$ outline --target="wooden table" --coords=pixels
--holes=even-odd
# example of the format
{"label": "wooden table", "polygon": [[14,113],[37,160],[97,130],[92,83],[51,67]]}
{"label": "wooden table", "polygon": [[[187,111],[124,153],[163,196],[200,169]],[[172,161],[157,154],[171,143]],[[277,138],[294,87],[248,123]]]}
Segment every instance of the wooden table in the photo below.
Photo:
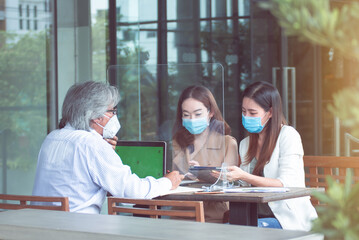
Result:
{"label": "wooden table", "polygon": [[196,239],[201,240],[206,239],[254,239],[258,240],[291,239],[312,239],[320,236],[301,231],[293,231],[277,229],[264,229],[245,226],[238,226],[225,224],[205,223],[167,219],[156,219],[125,216],[86,214],[56,211],[27,209],[13,210],[5,212],[0,212],[0,239],[52,239],[50,240],[79,239],[89,240],[96,239],[110,240],[117,239],[128,239],[132,240],[139,239],[143,240],[148,239],[184,239],[182,240]]}
{"label": "wooden table", "polygon": [[164,196],[159,197],[159,199],[170,200],[214,201],[228,201],[230,206],[230,212],[229,223],[232,224],[244,225],[253,226],[257,226],[258,214],[258,203],[267,203],[273,201],[283,200],[293,198],[308,196],[314,191],[314,189],[308,188],[288,188],[291,190],[287,192],[277,193],[216,193],[200,194],[192,192],[186,192],[169,194]]}

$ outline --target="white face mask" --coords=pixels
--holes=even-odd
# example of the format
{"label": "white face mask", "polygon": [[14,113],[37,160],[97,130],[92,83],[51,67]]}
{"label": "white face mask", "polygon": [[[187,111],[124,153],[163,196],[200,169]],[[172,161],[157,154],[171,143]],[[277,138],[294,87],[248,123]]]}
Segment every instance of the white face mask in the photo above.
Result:
{"label": "white face mask", "polygon": [[110,119],[105,126],[99,125],[101,124],[96,123],[97,125],[103,128],[103,138],[113,138],[117,133],[120,130],[121,126],[119,121],[116,115],[112,116],[111,118],[105,115],[104,115],[105,117]]}

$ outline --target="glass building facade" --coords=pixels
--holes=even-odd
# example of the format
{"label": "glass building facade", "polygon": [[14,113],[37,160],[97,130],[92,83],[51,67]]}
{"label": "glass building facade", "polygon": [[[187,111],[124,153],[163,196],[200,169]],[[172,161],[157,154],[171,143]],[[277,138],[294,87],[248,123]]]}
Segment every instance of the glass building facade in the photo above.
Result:
{"label": "glass building facade", "polygon": [[0,0],[0,142],[1,193],[16,194],[31,194],[38,152],[45,135],[56,128],[61,115],[61,106],[67,90],[72,84],[89,80],[108,82],[119,87],[122,99],[119,105],[119,117],[122,127],[118,135],[122,140],[163,140],[171,143],[171,130],[176,109],[176,104],[181,89],[192,84],[204,84],[213,92],[226,120],[232,128],[232,134],[238,142],[246,136],[241,123],[241,94],[245,87],[255,81],[267,81],[276,85],[282,96],[285,114],[290,124],[301,133],[305,155],[357,155],[355,142],[347,152],[344,137],[346,131],[328,110],[327,106],[333,101],[333,94],[339,89],[353,84],[358,74],[355,62],[347,60],[333,49],[322,47],[299,41],[296,37],[287,37],[269,12],[258,7],[256,0],[63,0]]}

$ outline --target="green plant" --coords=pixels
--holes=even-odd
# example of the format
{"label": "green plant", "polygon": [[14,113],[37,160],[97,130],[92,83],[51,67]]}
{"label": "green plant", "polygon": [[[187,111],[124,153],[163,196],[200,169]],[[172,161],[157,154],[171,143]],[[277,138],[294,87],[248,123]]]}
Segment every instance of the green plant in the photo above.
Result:
{"label": "green plant", "polygon": [[[344,57],[359,61],[359,31],[356,30],[359,25],[359,1],[342,1],[320,0],[272,0],[259,3],[261,7],[270,11],[277,19],[279,24],[289,36],[295,36],[304,41],[338,50]],[[333,95],[333,104],[328,104],[328,110],[335,116],[339,118],[344,126],[347,127],[352,135],[359,137],[359,130],[357,126],[359,126],[359,101],[357,100],[359,80],[359,77],[354,84],[343,89],[338,89],[338,92]]]}
{"label": "green plant", "polygon": [[318,218],[313,223],[312,231],[319,233],[324,234],[325,239],[339,239],[352,240],[359,239],[359,183],[353,185],[352,171],[348,168],[344,185],[338,182],[329,176],[326,179],[328,187],[326,192],[314,192],[313,195],[324,205],[317,206]]}
{"label": "green plant", "polygon": [[3,149],[1,154],[6,161],[6,167],[10,169],[17,169],[26,170],[33,169],[36,165],[38,150],[46,134],[47,118],[47,87],[46,82],[49,72],[45,48],[48,44],[50,40],[49,33],[45,31],[35,32],[29,32],[25,34],[11,33],[4,31],[0,31],[0,110],[0,141],[3,141]]}
{"label": "green plant", "polygon": [[359,100],[358,96],[359,90],[359,86],[345,88],[340,91],[333,94],[333,104],[328,105],[328,110],[336,116],[341,120],[341,125],[349,129],[351,134],[356,137],[359,137]]}
{"label": "green plant", "polygon": [[344,3],[335,4],[334,1],[326,0],[270,0],[272,1],[261,2],[260,5],[262,8],[267,9],[277,18],[279,23],[285,30],[287,35],[296,36],[303,40],[323,46],[332,47],[340,51],[347,56],[353,57],[359,60],[359,31],[355,31],[359,23],[359,15],[357,14],[359,10],[359,2],[355,1],[347,1]]}

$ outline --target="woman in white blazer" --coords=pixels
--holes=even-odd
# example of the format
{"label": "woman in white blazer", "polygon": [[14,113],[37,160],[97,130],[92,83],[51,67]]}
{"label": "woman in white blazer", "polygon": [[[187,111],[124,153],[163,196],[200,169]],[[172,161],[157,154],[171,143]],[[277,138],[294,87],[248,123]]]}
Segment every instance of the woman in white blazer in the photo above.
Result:
{"label": "woman in white blazer", "polygon": [[[227,176],[229,180],[240,180],[249,185],[261,187],[305,187],[305,182],[303,160],[303,149],[300,134],[292,127],[288,126],[282,112],[282,105],[279,93],[273,85],[265,82],[255,82],[246,88],[243,94],[242,109],[242,123],[245,129],[249,132],[249,136],[241,141],[239,149],[239,153],[241,161],[240,168],[235,166],[229,167]],[[311,221],[318,216],[310,201],[310,197],[301,197],[292,199],[272,202],[260,205],[258,211],[259,216],[258,227],[267,227],[309,231],[311,228]]]}

